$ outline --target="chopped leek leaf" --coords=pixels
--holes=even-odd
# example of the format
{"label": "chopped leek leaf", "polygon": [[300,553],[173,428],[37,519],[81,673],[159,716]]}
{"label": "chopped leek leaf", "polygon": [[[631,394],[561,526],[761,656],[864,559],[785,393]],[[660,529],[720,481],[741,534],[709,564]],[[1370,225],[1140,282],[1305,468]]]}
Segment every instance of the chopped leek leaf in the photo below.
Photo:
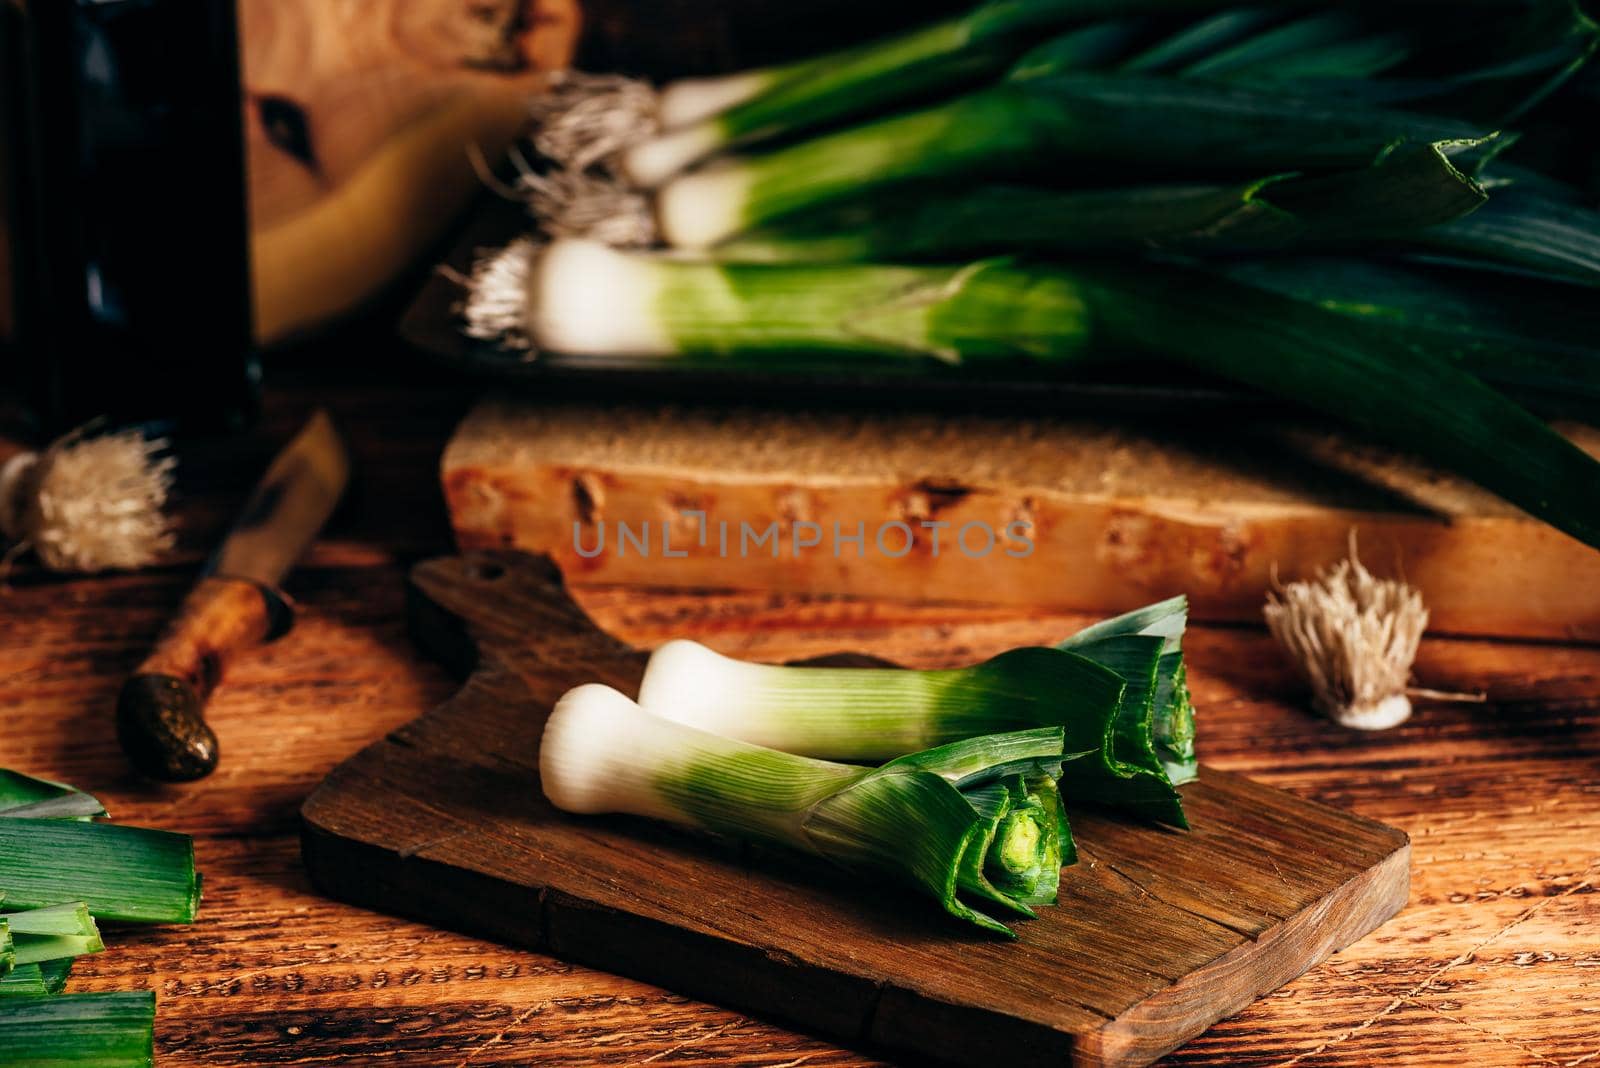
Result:
{"label": "chopped leek leaf", "polygon": [[106,809],[94,798],[70,786],[37,778],[7,769],[0,769],[0,817],[21,818],[88,819],[106,815]]}
{"label": "chopped leek leaf", "polygon": [[46,986],[40,966],[36,964],[27,964],[14,967],[8,972],[0,976],[0,998],[19,996],[44,995],[51,992]]}
{"label": "chopped leek leaf", "polygon": [[0,819],[0,889],[4,889],[6,908],[31,909],[77,901],[85,902],[90,913],[99,919],[161,923],[186,923],[194,921],[200,894],[199,879],[195,870],[192,839],[186,835],[117,825],[68,821]]}
{"label": "chopped leek leaf", "polygon": [[813,855],[860,876],[912,886],[941,903],[947,913],[992,933],[1015,937],[1003,923],[978,908],[986,904],[1015,915],[1030,915],[1029,904],[1053,902],[1063,854],[1070,839],[1054,785],[1063,761],[1063,735],[1059,729],[1032,730],[971,739],[895,759],[877,768],[832,763],[769,749],[710,733],[648,713],[614,689],[590,684],[566,693],[549,716],[540,750],[542,789],[555,806],[569,812],[632,814]]}
{"label": "chopped leek leaf", "polygon": [[67,994],[0,998],[0,1064],[37,1066],[41,1068],[144,1068],[154,1064],[154,1025],[155,997],[152,991]]}
{"label": "chopped leek leaf", "polygon": [[8,913],[0,916],[8,925],[14,946],[14,960],[17,965],[30,964],[100,952],[105,948],[98,929],[84,902],[76,902],[24,911]]}

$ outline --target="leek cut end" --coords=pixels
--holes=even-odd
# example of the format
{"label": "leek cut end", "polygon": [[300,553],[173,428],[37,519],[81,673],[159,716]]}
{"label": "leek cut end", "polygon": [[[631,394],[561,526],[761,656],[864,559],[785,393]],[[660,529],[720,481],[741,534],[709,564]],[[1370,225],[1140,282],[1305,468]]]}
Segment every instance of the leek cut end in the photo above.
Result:
{"label": "leek cut end", "polygon": [[707,249],[743,229],[743,218],[750,180],[744,171],[731,167],[716,167],[675,178],[660,189],[657,201],[657,220],[660,233],[669,244],[680,248]]}
{"label": "leek cut end", "polygon": [[614,763],[616,751],[638,735],[646,714],[622,693],[602,684],[585,684],[566,693],[556,704],[547,721],[540,748],[540,777],[545,796],[558,808],[572,813],[593,814],[617,811],[614,778],[607,770]]}
{"label": "leek cut end", "polygon": [[748,72],[720,77],[697,79],[683,79],[667,86],[660,91],[656,105],[656,115],[662,127],[668,129],[700,122],[752,98],[767,88],[771,78],[759,72]]}
{"label": "leek cut end", "polygon": [[533,342],[540,349],[576,355],[613,355],[660,356],[676,354],[676,347],[655,313],[662,283],[653,261],[621,254],[595,241],[570,240],[554,242],[538,255],[529,280],[527,317]]}
{"label": "leek cut end", "polygon": [[715,121],[707,121],[670,132],[642,143],[626,151],[621,158],[621,172],[635,186],[646,189],[655,188],[721,148],[725,140]]}

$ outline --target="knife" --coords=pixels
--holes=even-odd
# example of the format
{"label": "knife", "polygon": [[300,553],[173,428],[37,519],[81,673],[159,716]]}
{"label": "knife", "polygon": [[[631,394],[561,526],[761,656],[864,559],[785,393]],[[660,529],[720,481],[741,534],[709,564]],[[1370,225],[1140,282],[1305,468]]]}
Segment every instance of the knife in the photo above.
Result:
{"label": "knife", "polygon": [[152,652],[122,688],[117,707],[117,734],[132,767],[147,777],[170,782],[194,781],[215,769],[219,756],[217,739],[203,718],[205,704],[234,654],[281,636],[293,623],[292,603],[279,591],[279,583],[314,540],[339,501],[348,480],[348,457],[339,435],[326,411],[319,410],[273,461],[222,545],[217,549]]}

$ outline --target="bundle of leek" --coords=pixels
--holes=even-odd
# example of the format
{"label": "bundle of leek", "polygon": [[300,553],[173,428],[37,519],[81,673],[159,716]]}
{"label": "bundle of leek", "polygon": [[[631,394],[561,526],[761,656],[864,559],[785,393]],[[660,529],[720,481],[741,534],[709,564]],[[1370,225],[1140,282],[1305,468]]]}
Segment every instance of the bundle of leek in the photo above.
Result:
{"label": "bundle of leek", "polygon": [[1067,757],[1060,727],[985,735],[902,756],[875,768],[821,761],[735,740],[655,716],[608,686],[592,684],[573,689],[557,703],[545,726],[540,755],[542,790],[556,807],[572,813],[637,815],[813,856],[857,875],[907,885],[939,901],[947,913],[989,932],[1015,937],[1003,923],[979,909],[992,908],[1014,916],[1032,916],[1030,905],[1055,902],[1061,864],[1074,860],[1073,846],[1055,782]]}

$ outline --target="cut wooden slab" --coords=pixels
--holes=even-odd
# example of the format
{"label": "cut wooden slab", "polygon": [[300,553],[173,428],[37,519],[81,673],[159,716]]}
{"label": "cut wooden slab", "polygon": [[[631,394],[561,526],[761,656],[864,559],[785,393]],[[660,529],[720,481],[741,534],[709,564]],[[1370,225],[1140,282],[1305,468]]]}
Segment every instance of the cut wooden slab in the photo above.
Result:
{"label": "cut wooden slab", "polygon": [[[444,455],[441,478],[459,545],[464,549],[509,547],[552,556],[574,582],[749,589],[1033,605],[1107,615],[1184,591],[1198,619],[1257,621],[1271,583],[1307,576],[1345,555],[1354,531],[1364,561],[1379,574],[1402,575],[1422,590],[1439,632],[1600,641],[1600,554],[1475,487],[1407,458],[1324,431],[1213,412],[1187,423],[1170,415],[1144,420],[1047,416],[542,404],[504,399],[485,402],[465,420]],[[1600,456],[1600,430],[1574,424],[1564,428],[1581,445]],[[1025,523],[1030,552],[1006,533]]]}
{"label": "cut wooden slab", "polygon": [[572,685],[596,680],[636,693],[645,655],[599,631],[567,595],[553,565],[513,554],[479,554],[421,564],[413,573],[414,631],[446,659],[477,666],[459,696],[340,765],[304,805],[303,855],[314,884],[332,897],[541,950],[910,1058],[973,1065],[1131,1065],[1152,1060],[1367,933],[1405,904],[1409,883],[1409,842],[1404,832],[1209,769],[1183,791],[1193,831],[1168,832],[1088,811],[1072,815],[1082,860],[1064,872],[1060,905],[1019,926],[1017,943],[1000,942],[950,922],[932,903],[855,887],[828,872],[632,819],[574,818],[551,809],[537,784],[537,744],[549,706]]}

